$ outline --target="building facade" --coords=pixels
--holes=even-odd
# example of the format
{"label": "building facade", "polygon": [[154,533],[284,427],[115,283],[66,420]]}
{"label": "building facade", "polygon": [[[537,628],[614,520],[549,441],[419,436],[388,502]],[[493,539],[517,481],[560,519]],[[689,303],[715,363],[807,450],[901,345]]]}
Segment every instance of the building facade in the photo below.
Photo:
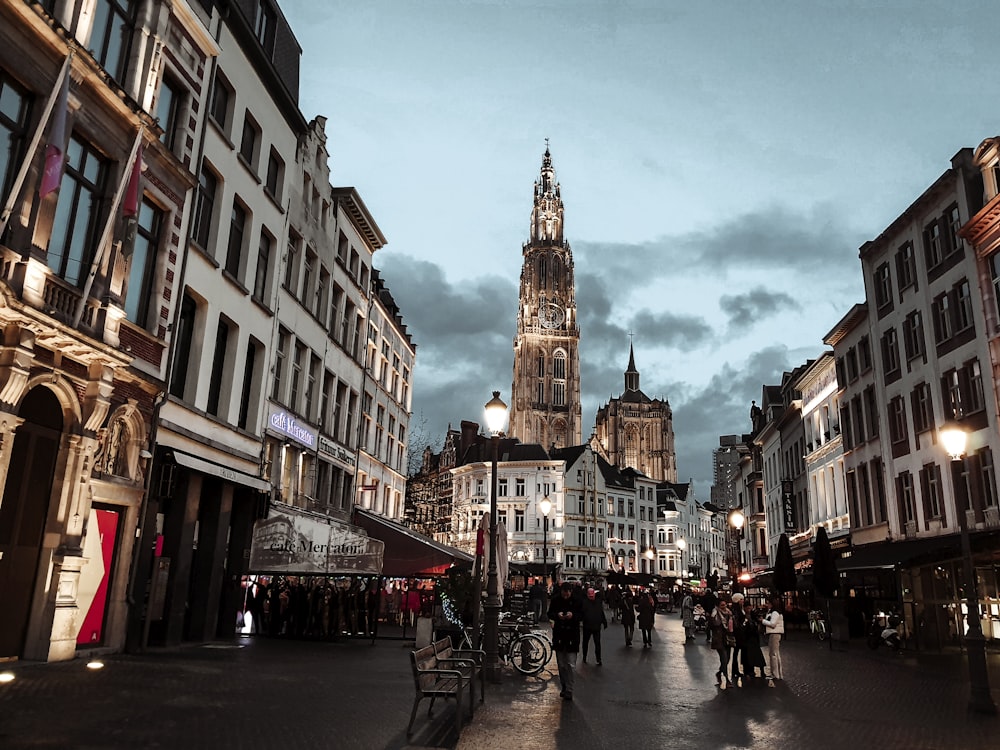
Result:
{"label": "building facade", "polygon": [[611,463],[621,468],[630,467],[656,481],[677,482],[677,472],[671,407],[668,401],[649,397],[640,389],[640,375],[635,365],[633,348],[630,344],[629,363],[625,373],[625,389],[619,398],[611,400],[597,410],[595,434],[602,453]]}
{"label": "building facade", "polygon": [[535,182],[529,241],[522,247],[523,261],[520,281],[519,306],[514,344],[514,361],[509,433],[523,442],[558,448],[582,444],[581,401],[579,358],[579,331],[575,293],[574,263],[570,244],[564,239],[563,204],[550,153],[546,147],[539,179]]}
{"label": "building facade", "polygon": [[[136,528],[142,524],[150,463],[156,396],[164,389],[171,321],[176,302],[190,188],[194,185],[190,143],[198,133],[187,121],[162,117],[168,71],[192,77],[195,97],[203,70],[216,48],[187,3],[139,2],[81,2],[3,3],[0,7],[0,129],[4,142],[0,171],[4,207],[0,229],[0,317],[6,332],[0,353],[0,442],[9,447],[0,453],[0,604],[5,614],[0,627],[0,658],[71,659],[79,649],[120,649],[126,640]],[[176,62],[165,43],[183,39],[189,56]]]}

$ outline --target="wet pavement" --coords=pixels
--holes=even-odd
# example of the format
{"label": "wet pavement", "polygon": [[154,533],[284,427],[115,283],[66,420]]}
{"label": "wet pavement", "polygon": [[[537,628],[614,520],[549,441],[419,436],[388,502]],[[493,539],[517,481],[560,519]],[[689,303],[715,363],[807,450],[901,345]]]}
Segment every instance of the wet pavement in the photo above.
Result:
{"label": "wet pavement", "polygon": [[[574,702],[561,700],[554,662],[539,677],[524,677],[505,669],[500,685],[487,686],[487,698],[459,736],[454,729],[454,703],[436,703],[434,717],[427,719],[428,700],[422,700],[410,741],[405,733],[414,695],[408,656],[413,642],[390,640],[319,643],[246,638],[234,643],[217,643],[132,655],[105,656],[103,670],[88,670],[84,659],[59,664],[0,664],[16,678],[0,687],[0,748],[78,748],[82,750],[121,748],[456,748],[460,750],[629,748],[869,748],[985,750],[1000,747],[1000,719],[968,713],[968,671],[963,657],[957,654],[899,654],[868,650],[862,641],[832,648],[795,631],[783,645],[785,681],[770,689],[763,680],[720,692],[714,683],[717,656],[701,639],[686,646],[677,615],[657,616],[653,648],[624,648],[620,626],[612,625],[604,634],[603,665],[579,664]],[[994,701],[1000,702],[1000,654],[988,655]]]}

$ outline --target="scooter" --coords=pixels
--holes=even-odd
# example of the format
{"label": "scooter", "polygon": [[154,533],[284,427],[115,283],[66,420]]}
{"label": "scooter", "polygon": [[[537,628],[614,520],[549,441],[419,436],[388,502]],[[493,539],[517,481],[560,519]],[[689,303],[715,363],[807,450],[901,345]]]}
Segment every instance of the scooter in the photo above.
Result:
{"label": "scooter", "polygon": [[872,619],[866,644],[873,650],[883,645],[897,652],[901,647],[901,638],[899,630],[900,618],[895,615],[887,615],[883,612],[877,612]]}

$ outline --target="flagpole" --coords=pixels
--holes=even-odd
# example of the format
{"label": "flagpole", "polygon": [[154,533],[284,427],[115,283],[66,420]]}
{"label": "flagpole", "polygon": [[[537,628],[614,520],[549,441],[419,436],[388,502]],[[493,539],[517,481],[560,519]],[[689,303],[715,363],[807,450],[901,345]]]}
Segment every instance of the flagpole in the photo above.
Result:
{"label": "flagpole", "polygon": [[94,258],[87,276],[72,324],[72,328],[77,328],[81,321],[94,280],[102,262],[113,231],[114,224],[125,188],[131,179],[133,170],[132,166],[142,140],[144,132],[144,126],[140,126],[128,158],[117,189],[99,242],[96,249]]}
{"label": "flagpole", "polygon": [[4,233],[15,203],[43,134],[49,120],[65,76],[69,75],[73,52],[71,48],[54,85],[42,113],[41,118],[27,150],[16,178],[13,183],[0,217],[0,237]]}

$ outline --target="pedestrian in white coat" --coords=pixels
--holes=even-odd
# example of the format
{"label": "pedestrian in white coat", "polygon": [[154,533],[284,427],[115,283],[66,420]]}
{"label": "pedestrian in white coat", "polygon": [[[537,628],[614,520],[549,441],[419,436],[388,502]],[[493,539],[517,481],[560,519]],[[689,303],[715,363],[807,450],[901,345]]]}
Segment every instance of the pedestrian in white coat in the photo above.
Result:
{"label": "pedestrian in white coat", "polygon": [[768,686],[773,688],[774,680],[783,680],[783,675],[780,649],[780,645],[784,632],[784,621],[781,613],[774,604],[770,604],[770,609],[763,621],[765,633],[768,637],[769,660],[771,673]]}

